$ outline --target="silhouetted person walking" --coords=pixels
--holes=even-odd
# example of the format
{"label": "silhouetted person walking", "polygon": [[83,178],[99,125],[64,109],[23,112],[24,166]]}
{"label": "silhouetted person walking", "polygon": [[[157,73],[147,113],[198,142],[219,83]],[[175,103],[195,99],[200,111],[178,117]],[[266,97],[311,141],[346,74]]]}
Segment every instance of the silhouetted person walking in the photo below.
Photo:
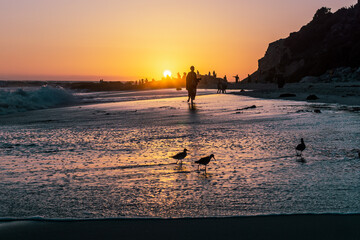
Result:
{"label": "silhouetted person walking", "polygon": [[191,71],[187,74],[186,81],[186,88],[188,92],[188,101],[187,99],[188,103],[191,98],[191,104],[193,104],[193,102],[195,99],[196,95],[196,91],[199,80],[198,81],[197,76],[195,72],[194,71],[194,66],[192,66],[190,67]]}

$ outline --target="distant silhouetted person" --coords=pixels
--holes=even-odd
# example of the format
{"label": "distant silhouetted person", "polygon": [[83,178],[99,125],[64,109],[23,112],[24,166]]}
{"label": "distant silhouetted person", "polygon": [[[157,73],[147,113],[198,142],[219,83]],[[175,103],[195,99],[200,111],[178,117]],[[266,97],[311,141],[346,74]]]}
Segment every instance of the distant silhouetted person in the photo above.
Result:
{"label": "distant silhouetted person", "polygon": [[188,101],[187,99],[188,103],[191,98],[191,104],[193,104],[194,99],[195,101],[197,86],[199,81],[200,81],[197,77],[196,73],[194,71],[194,66],[192,66],[190,67],[191,71],[187,74],[186,81],[186,88],[188,92]]}
{"label": "distant silhouetted person", "polygon": [[221,89],[222,93],[226,93],[226,88],[227,90],[228,83],[226,75],[225,75],[223,80],[222,83],[222,88]]}
{"label": "distant silhouetted person", "polygon": [[234,76],[236,83],[238,83],[239,79],[238,73],[236,76]]}
{"label": "distant silhouetted person", "polygon": [[226,78],[222,79],[218,79],[217,88],[218,88],[217,93],[226,93],[227,86],[228,84],[226,80]]}
{"label": "distant silhouetted person", "polygon": [[[301,143],[297,145],[296,150],[297,157],[298,156],[302,156],[302,153],[305,149],[306,148],[303,138],[301,138]],[[300,153],[297,152],[300,151]]]}
{"label": "distant silhouetted person", "polygon": [[218,88],[217,93],[221,93],[222,85],[222,83],[220,79],[218,79],[217,88]]}
{"label": "distant silhouetted person", "polygon": [[223,94],[226,93],[227,85],[228,83],[227,82],[223,82],[222,85],[222,89],[221,90]]}
{"label": "distant silhouetted person", "polygon": [[216,72],[214,70],[213,72],[213,77],[216,78],[217,76]]}

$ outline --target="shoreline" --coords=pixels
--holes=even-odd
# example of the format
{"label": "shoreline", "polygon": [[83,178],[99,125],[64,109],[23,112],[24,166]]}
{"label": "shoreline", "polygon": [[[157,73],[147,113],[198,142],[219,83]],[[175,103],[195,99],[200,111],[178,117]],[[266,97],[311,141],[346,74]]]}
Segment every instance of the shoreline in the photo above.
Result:
{"label": "shoreline", "polygon": [[357,227],[360,222],[360,214],[297,214],[295,215],[278,215],[204,218],[155,219],[126,219],[58,220],[24,220],[0,221],[0,235],[5,239],[100,239],[360,239],[360,229]]}
{"label": "shoreline", "polygon": [[[331,83],[289,83],[284,86],[284,88],[279,89],[276,84],[241,84],[241,88],[247,90],[243,92],[232,92],[232,94],[265,99],[291,100],[296,101],[303,101],[311,103],[327,103],[344,105],[353,106],[360,106],[360,82],[333,82]],[[307,100],[307,96],[314,95],[319,98],[315,100]],[[279,97],[283,94],[295,94],[295,96],[289,97]]]}

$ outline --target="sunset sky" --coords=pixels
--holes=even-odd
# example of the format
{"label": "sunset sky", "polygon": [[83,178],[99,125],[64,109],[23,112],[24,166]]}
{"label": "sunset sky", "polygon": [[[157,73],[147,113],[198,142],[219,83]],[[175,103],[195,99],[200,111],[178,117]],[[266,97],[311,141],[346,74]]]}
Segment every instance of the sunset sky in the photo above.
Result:
{"label": "sunset sky", "polygon": [[301,26],[309,22],[318,8],[324,6],[331,7],[333,12],[342,7],[355,4],[358,0],[260,0],[165,0],[12,0],[0,0],[0,80],[100,80],[134,80],[142,78],[158,79],[162,77],[164,70],[170,70],[175,76],[177,72],[188,72],[191,64],[202,73],[215,70],[219,76],[227,75],[229,80],[234,80],[230,77],[237,74],[242,78],[257,69],[257,60],[263,56],[270,42],[289,36],[290,32],[298,31]]}

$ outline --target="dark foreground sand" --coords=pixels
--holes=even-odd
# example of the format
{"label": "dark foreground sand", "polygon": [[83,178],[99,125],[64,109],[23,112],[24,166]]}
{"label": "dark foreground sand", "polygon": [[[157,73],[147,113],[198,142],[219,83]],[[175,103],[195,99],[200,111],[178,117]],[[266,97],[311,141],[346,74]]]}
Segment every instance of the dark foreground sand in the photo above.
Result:
{"label": "dark foreground sand", "polygon": [[360,215],[288,215],[282,216],[265,216],[222,218],[182,219],[137,219],[115,220],[92,220],[70,221],[0,221],[0,239],[4,240],[13,239],[107,239],[360,239]]}

